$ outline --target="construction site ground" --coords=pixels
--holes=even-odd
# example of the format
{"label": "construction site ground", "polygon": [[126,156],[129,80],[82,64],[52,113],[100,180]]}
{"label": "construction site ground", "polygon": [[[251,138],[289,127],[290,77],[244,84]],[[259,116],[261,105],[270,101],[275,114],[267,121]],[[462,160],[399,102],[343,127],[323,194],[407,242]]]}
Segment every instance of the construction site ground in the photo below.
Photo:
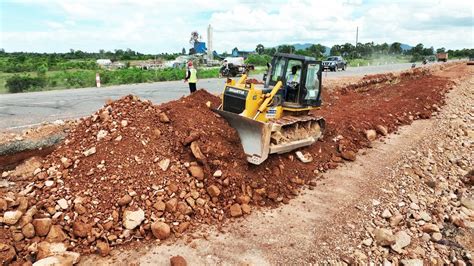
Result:
{"label": "construction site ground", "polygon": [[[377,217],[386,209],[398,209],[402,202],[411,202],[407,199],[409,194],[417,194],[427,186],[423,178],[413,174],[414,169],[420,169],[431,151],[437,151],[441,147],[440,142],[448,145],[454,139],[459,147],[451,147],[455,157],[467,159],[468,167],[474,170],[474,153],[471,145],[474,139],[473,123],[474,117],[474,69],[458,64],[438,74],[457,82],[448,94],[446,106],[433,118],[426,120],[417,120],[410,125],[401,127],[397,132],[373,143],[373,147],[359,151],[359,155],[355,161],[329,171],[320,176],[315,187],[308,187],[287,205],[256,212],[238,221],[233,221],[222,228],[208,228],[195,235],[197,239],[185,238],[175,243],[155,245],[151,244],[143,248],[117,251],[111,258],[90,257],[83,261],[85,265],[89,263],[111,264],[136,262],[141,265],[166,265],[171,257],[178,255],[182,256],[193,265],[213,264],[234,265],[300,265],[318,262],[323,263],[353,263],[360,258],[362,262],[382,262],[383,252],[377,254],[361,242],[370,237],[369,229],[374,229],[380,222]],[[432,253],[428,251],[418,253],[414,251],[418,245],[412,245],[409,251],[405,251],[403,257],[419,258],[427,264],[455,263],[459,260],[472,263],[474,252],[474,217],[471,211],[469,227],[460,228],[451,237],[457,245],[452,243],[438,244],[445,253],[449,248],[466,251],[470,254],[466,257],[451,255],[452,261],[443,261],[434,246]],[[442,155],[431,163],[442,168],[448,159]],[[357,104],[374,112],[378,111],[367,105],[368,99],[361,99]],[[461,129],[462,140],[457,139],[457,131],[461,128],[465,128],[468,135]],[[473,198],[472,182],[465,193]],[[443,172],[448,172],[452,169],[439,169]],[[430,209],[436,209],[436,206],[425,206]],[[392,258],[390,262],[401,262]]]}
{"label": "construction site ground", "polygon": [[[211,264],[244,264],[257,265],[325,263],[350,263],[384,262],[403,265],[446,264],[464,265],[471,263],[474,250],[473,148],[474,128],[474,71],[472,67],[459,63],[418,69],[398,74],[385,73],[362,78],[348,78],[326,85],[323,108],[315,113],[326,118],[327,130],[323,139],[301,151],[314,159],[305,165],[292,153],[272,156],[261,166],[248,165],[242,152],[237,134],[220,118],[210,111],[208,105],[217,106],[220,99],[202,90],[191,96],[157,106],[130,96],[109,103],[95,114],[71,125],[66,140],[40,163],[34,165],[35,174],[8,172],[4,178],[13,185],[0,189],[0,194],[11,199],[6,208],[12,211],[22,205],[20,198],[27,196],[27,207],[34,205],[38,210],[33,219],[47,219],[51,214],[60,241],[67,244],[69,250],[82,254],[80,264],[116,264],[167,265],[173,256],[182,256],[190,265]],[[33,242],[58,240],[58,236],[24,238],[19,236],[14,224],[0,228],[0,239],[17,250],[17,263],[36,258]],[[127,213],[144,209],[144,223],[130,229],[125,225]],[[151,221],[167,223],[171,228],[171,236],[158,240]],[[90,253],[103,253],[103,245],[114,247],[108,256],[102,257]],[[168,203],[178,198],[178,211],[168,209]],[[36,185],[21,196],[15,195],[32,182]],[[77,230],[79,226],[71,223],[71,217],[89,229]],[[120,203],[126,195],[130,199]],[[142,146],[135,148],[137,140]]]}

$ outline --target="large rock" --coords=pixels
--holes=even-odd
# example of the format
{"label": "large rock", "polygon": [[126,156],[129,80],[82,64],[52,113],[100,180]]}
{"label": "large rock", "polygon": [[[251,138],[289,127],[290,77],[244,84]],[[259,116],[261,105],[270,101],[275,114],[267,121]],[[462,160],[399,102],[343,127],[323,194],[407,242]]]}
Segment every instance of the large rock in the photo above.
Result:
{"label": "large rock", "polygon": [[230,212],[230,215],[233,217],[238,217],[242,216],[242,209],[240,205],[240,204],[235,203],[237,204],[235,204],[231,205],[230,210],[229,208]]}
{"label": "large rock", "polygon": [[191,150],[193,154],[196,159],[202,162],[205,161],[206,158],[202,152],[197,141],[193,141],[190,146]]}
{"label": "large rock", "polygon": [[14,211],[8,211],[4,213],[3,219],[3,223],[8,225],[12,225],[16,224],[23,214],[21,211],[16,210]]}
{"label": "large rock", "polygon": [[247,204],[242,204],[241,207],[243,213],[246,214],[250,214],[251,212],[251,207]]}
{"label": "large rock", "polygon": [[66,241],[67,236],[60,225],[53,225],[50,230],[46,238],[47,241],[52,242],[63,242],[65,239]]}
{"label": "large rock", "polygon": [[27,238],[31,238],[35,236],[35,229],[32,223],[29,223],[24,226],[23,226],[22,230],[22,234]]}
{"label": "large rock", "polygon": [[423,265],[423,260],[421,259],[403,259],[399,262],[401,262],[401,265],[408,266],[423,266],[424,264]]}
{"label": "large rock", "polygon": [[184,222],[183,222],[179,224],[177,231],[179,233],[184,233],[189,227],[191,225],[190,222],[186,222],[188,221]]}
{"label": "large rock", "polygon": [[431,240],[434,242],[437,242],[441,240],[443,236],[442,235],[442,234],[438,232],[434,232],[431,236]]}
{"label": "large rock", "polygon": [[222,177],[222,173],[223,174],[221,170],[216,170],[213,175],[213,177],[219,178]]}
{"label": "large rock", "polygon": [[65,252],[48,257],[39,260],[34,263],[33,266],[54,266],[65,265],[63,266],[71,265],[71,266],[78,263],[80,259],[80,254],[76,252],[66,251]]}
{"label": "large rock", "polygon": [[216,197],[220,195],[220,190],[217,186],[213,185],[212,185],[207,188],[207,191],[211,197]]}
{"label": "large rock", "polygon": [[0,211],[6,211],[8,207],[7,201],[5,199],[1,198],[0,199]]}
{"label": "large rock", "polygon": [[185,259],[181,256],[174,256],[170,258],[170,265],[173,266],[187,266],[187,263]]}
{"label": "large rock", "polygon": [[374,141],[376,139],[377,135],[376,131],[374,130],[367,130],[366,132],[366,136],[369,141]]}
{"label": "large rock", "polygon": [[383,246],[389,246],[395,243],[395,238],[391,230],[383,228],[378,228],[373,231],[374,237],[378,245]]}
{"label": "large rock", "polygon": [[169,225],[163,222],[156,222],[151,225],[151,230],[153,235],[157,238],[161,240],[163,240],[169,237],[171,231]]}
{"label": "large rock", "polygon": [[66,210],[68,207],[68,203],[66,199],[63,198],[57,201],[58,206],[59,205],[61,209]]}
{"label": "large rock", "polygon": [[469,198],[465,197],[464,197],[462,198],[461,199],[461,204],[467,208],[471,210],[474,210],[474,199]]}
{"label": "large rock", "polygon": [[391,245],[391,248],[399,254],[403,252],[403,249],[411,243],[411,237],[404,231],[400,231],[395,234],[395,244]]}
{"label": "large rock", "polygon": [[16,253],[14,247],[3,243],[0,243],[0,263],[3,265],[9,265],[12,260],[16,257]]}
{"label": "large rock", "polygon": [[386,136],[388,135],[388,131],[386,127],[382,125],[377,125],[376,127],[376,131],[381,134],[381,135]]}
{"label": "large rock", "polygon": [[160,200],[156,202],[153,206],[153,209],[154,207],[157,211],[161,212],[164,212],[166,208],[166,204],[162,201]]}
{"label": "large rock", "polygon": [[125,210],[123,213],[123,226],[127,229],[131,230],[135,228],[142,223],[145,218],[145,214],[143,210],[141,209],[137,209],[139,210],[133,211]]}
{"label": "large rock", "polygon": [[51,243],[45,241],[41,242],[37,245],[37,255],[36,259],[39,260],[53,255],[60,254],[66,252],[67,248],[65,244],[63,243]]}
{"label": "large rock", "polygon": [[384,209],[384,210],[381,215],[381,217],[386,219],[392,217],[392,216],[391,212],[387,209]]}
{"label": "large rock", "polygon": [[23,212],[21,213],[25,213],[28,208],[28,199],[25,197],[19,197],[17,200],[18,204],[19,204],[17,208],[17,210]]}
{"label": "large rock", "polygon": [[39,219],[34,219],[32,223],[34,227],[37,236],[44,236],[48,235],[49,232],[52,224],[52,220],[49,218],[41,218]]}
{"label": "large rock", "polygon": [[198,140],[200,137],[200,133],[196,131],[192,131],[185,139],[183,142],[183,145],[187,146],[188,145],[194,141]]}
{"label": "large rock", "polygon": [[79,214],[84,214],[88,211],[87,210],[82,204],[75,204],[74,206],[74,210]]}
{"label": "large rock", "polygon": [[87,237],[90,233],[92,229],[92,225],[90,224],[85,223],[81,221],[77,221],[77,219],[73,224],[73,234],[77,237]]}
{"label": "large rock", "polygon": [[73,163],[71,159],[64,157],[63,156],[60,160],[62,164],[65,169],[69,168]]}
{"label": "large rock", "polygon": [[175,212],[177,207],[178,201],[176,198],[173,198],[169,200],[165,203],[165,208],[167,212]]}
{"label": "large rock", "polygon": [[192,209],[187,203],[183,202],[178,202],[177,207],[177,211],[185,215],[188,215],[192,213]]}
{"label": "large rock", "polygon": [[397,214],[397,215],[391,217],[390,220],[390,224],[392,227],[396,226],[403,220],[403,216],[401,214]]}
{"label": "large rock", "polygon": [[169,123],[170,121],[169,117],[165,114],[167,113],[162,112],[159,114],[159,118],[160,122],[165,123]]}
{"label": "large rock", "polygon": [[306,153],[304,154],[300,151],[298,151],[295,153],[297,157],[301,162],[305,163],[309,163],[313,161],[313,158],[310,153]]}
{"label": "large rock", "polygon": [[99,141],[107,136],[108,132],[107,130],[99,130],[99,132],[97,134],[97,141]]}
{"label": "large rock", "polygon": [[191,165],[188,169],[188,170],[193,177],[200,181],[204,180],[204,172],[202,168],[202,167],[195,165]]}
{"label": "large rock", "polygon": [[104,257],[108,255],[110,252],[110,247],[108,243],[104,241],[97,241],[96,247],[99,254]]}
{"label": "large rock", "polygon": [[248,204],[250,202],[251,198],[249,196],[245,195],[240,195],[242,196],[237,197],[237,202],[241,204]]}
{"label": "large rock", "polygon": [[352,151],[348,150],[347,151],[343,151],[341,154],[342,158],[349,161],[355,161],[356,159],[356,153]]}
{"label": "large rock", "polygon": [[132,197],[128,194],[125,195],[118,200],[118,204],[119,206],[123,206],[127,205],[132,201]]}
{"label": "large rock", "polygon": [[83,155],[87,157],[96,153],[96,147],[93,147],[83,152]]}
{"label": "large rock", "polygon": [[428,233],[439,232],[439,227],[436,225],[431,223],[427,223],[423,225],[421,229],[423,232]]}
{"label": "large rock", "polygon": [[165,159],[161,160],[158,164],[159,166],[162,170],[163,171],[167,171],[168,168],[170,164],[170,159]]}

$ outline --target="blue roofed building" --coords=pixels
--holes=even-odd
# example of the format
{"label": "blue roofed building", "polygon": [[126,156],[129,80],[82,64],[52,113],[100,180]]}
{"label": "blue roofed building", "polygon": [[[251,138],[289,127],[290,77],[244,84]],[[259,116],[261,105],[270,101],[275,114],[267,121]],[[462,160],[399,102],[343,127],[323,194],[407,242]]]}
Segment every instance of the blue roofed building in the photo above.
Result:
{"label": "blue roofed building", "polygon": [[196,41],[194,44],[194,49],[195,53],[207,53],[206,43],[204,42],[200,42]]}
{"label": "blue roofed building", "polygon": [[232,51],[231,55],[234,57],[242,57],[247,58],[249,54],[254,54],[257,52],[253,51],[239,51],[237,47],[235,47]]}

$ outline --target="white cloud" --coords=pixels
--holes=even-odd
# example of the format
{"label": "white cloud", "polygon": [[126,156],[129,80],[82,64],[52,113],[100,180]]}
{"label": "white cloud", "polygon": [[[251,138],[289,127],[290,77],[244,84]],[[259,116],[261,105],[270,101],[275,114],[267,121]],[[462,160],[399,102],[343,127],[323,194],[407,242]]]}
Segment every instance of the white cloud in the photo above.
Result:
{"label": "white cloud", "polygon": [[[15,30],[15,23],[22,23],[21,17],[18,21],[3,21],[1,43],[7,51],[19,50],[36,51],[67,51],[71,48],[92,51],[130,48],[138,51],[151,53],[180,51],[182,47],[189,48],[188,39],[191,31],[198,30],[205,38],[207,25],[211,23],[214,28],[214,48],[219,51],[229,51],[234,47],[252,51],[259,42],[269,47],[284,43],[315,42],[330,46],[337,43],[355,42],[355,28],[359,26],[359,41],[364,42],[373,41],[377,43],[399,41],[413,45],[421,42],[428,46],[455,48],[473,47],[472,6],[469,0],[455,1],[440,0],[436,2],[426,0],[412,1],[380,1],[367,3],[363,0],[348,0],[316,1],[312,0],[270,1],[252,1],[227,0],[219,1],[203,0],[199,1],[145,0],[138,1],[126,0],[19,0],[28,6],[46,10],[60,18],[38,17],[39,31],[22,32]],[[469,17],[471,22],[471,27],[465,25]]]}

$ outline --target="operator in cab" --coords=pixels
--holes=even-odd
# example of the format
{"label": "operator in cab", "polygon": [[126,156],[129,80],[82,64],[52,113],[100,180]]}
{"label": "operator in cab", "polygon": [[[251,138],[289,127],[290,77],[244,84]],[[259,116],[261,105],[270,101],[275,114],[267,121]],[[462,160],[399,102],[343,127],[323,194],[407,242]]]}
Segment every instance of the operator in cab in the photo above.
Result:
{"label": "operator in cab", "polygon": [[284,87],[283,98],[285,100],[289,100],[287,99],[288,95],[288,92],[291,88],[299,83],[301,66],[297,65],[293,65],[295,66],[292,66],[290,74],[287,76],[286,81],[286,86]]}

